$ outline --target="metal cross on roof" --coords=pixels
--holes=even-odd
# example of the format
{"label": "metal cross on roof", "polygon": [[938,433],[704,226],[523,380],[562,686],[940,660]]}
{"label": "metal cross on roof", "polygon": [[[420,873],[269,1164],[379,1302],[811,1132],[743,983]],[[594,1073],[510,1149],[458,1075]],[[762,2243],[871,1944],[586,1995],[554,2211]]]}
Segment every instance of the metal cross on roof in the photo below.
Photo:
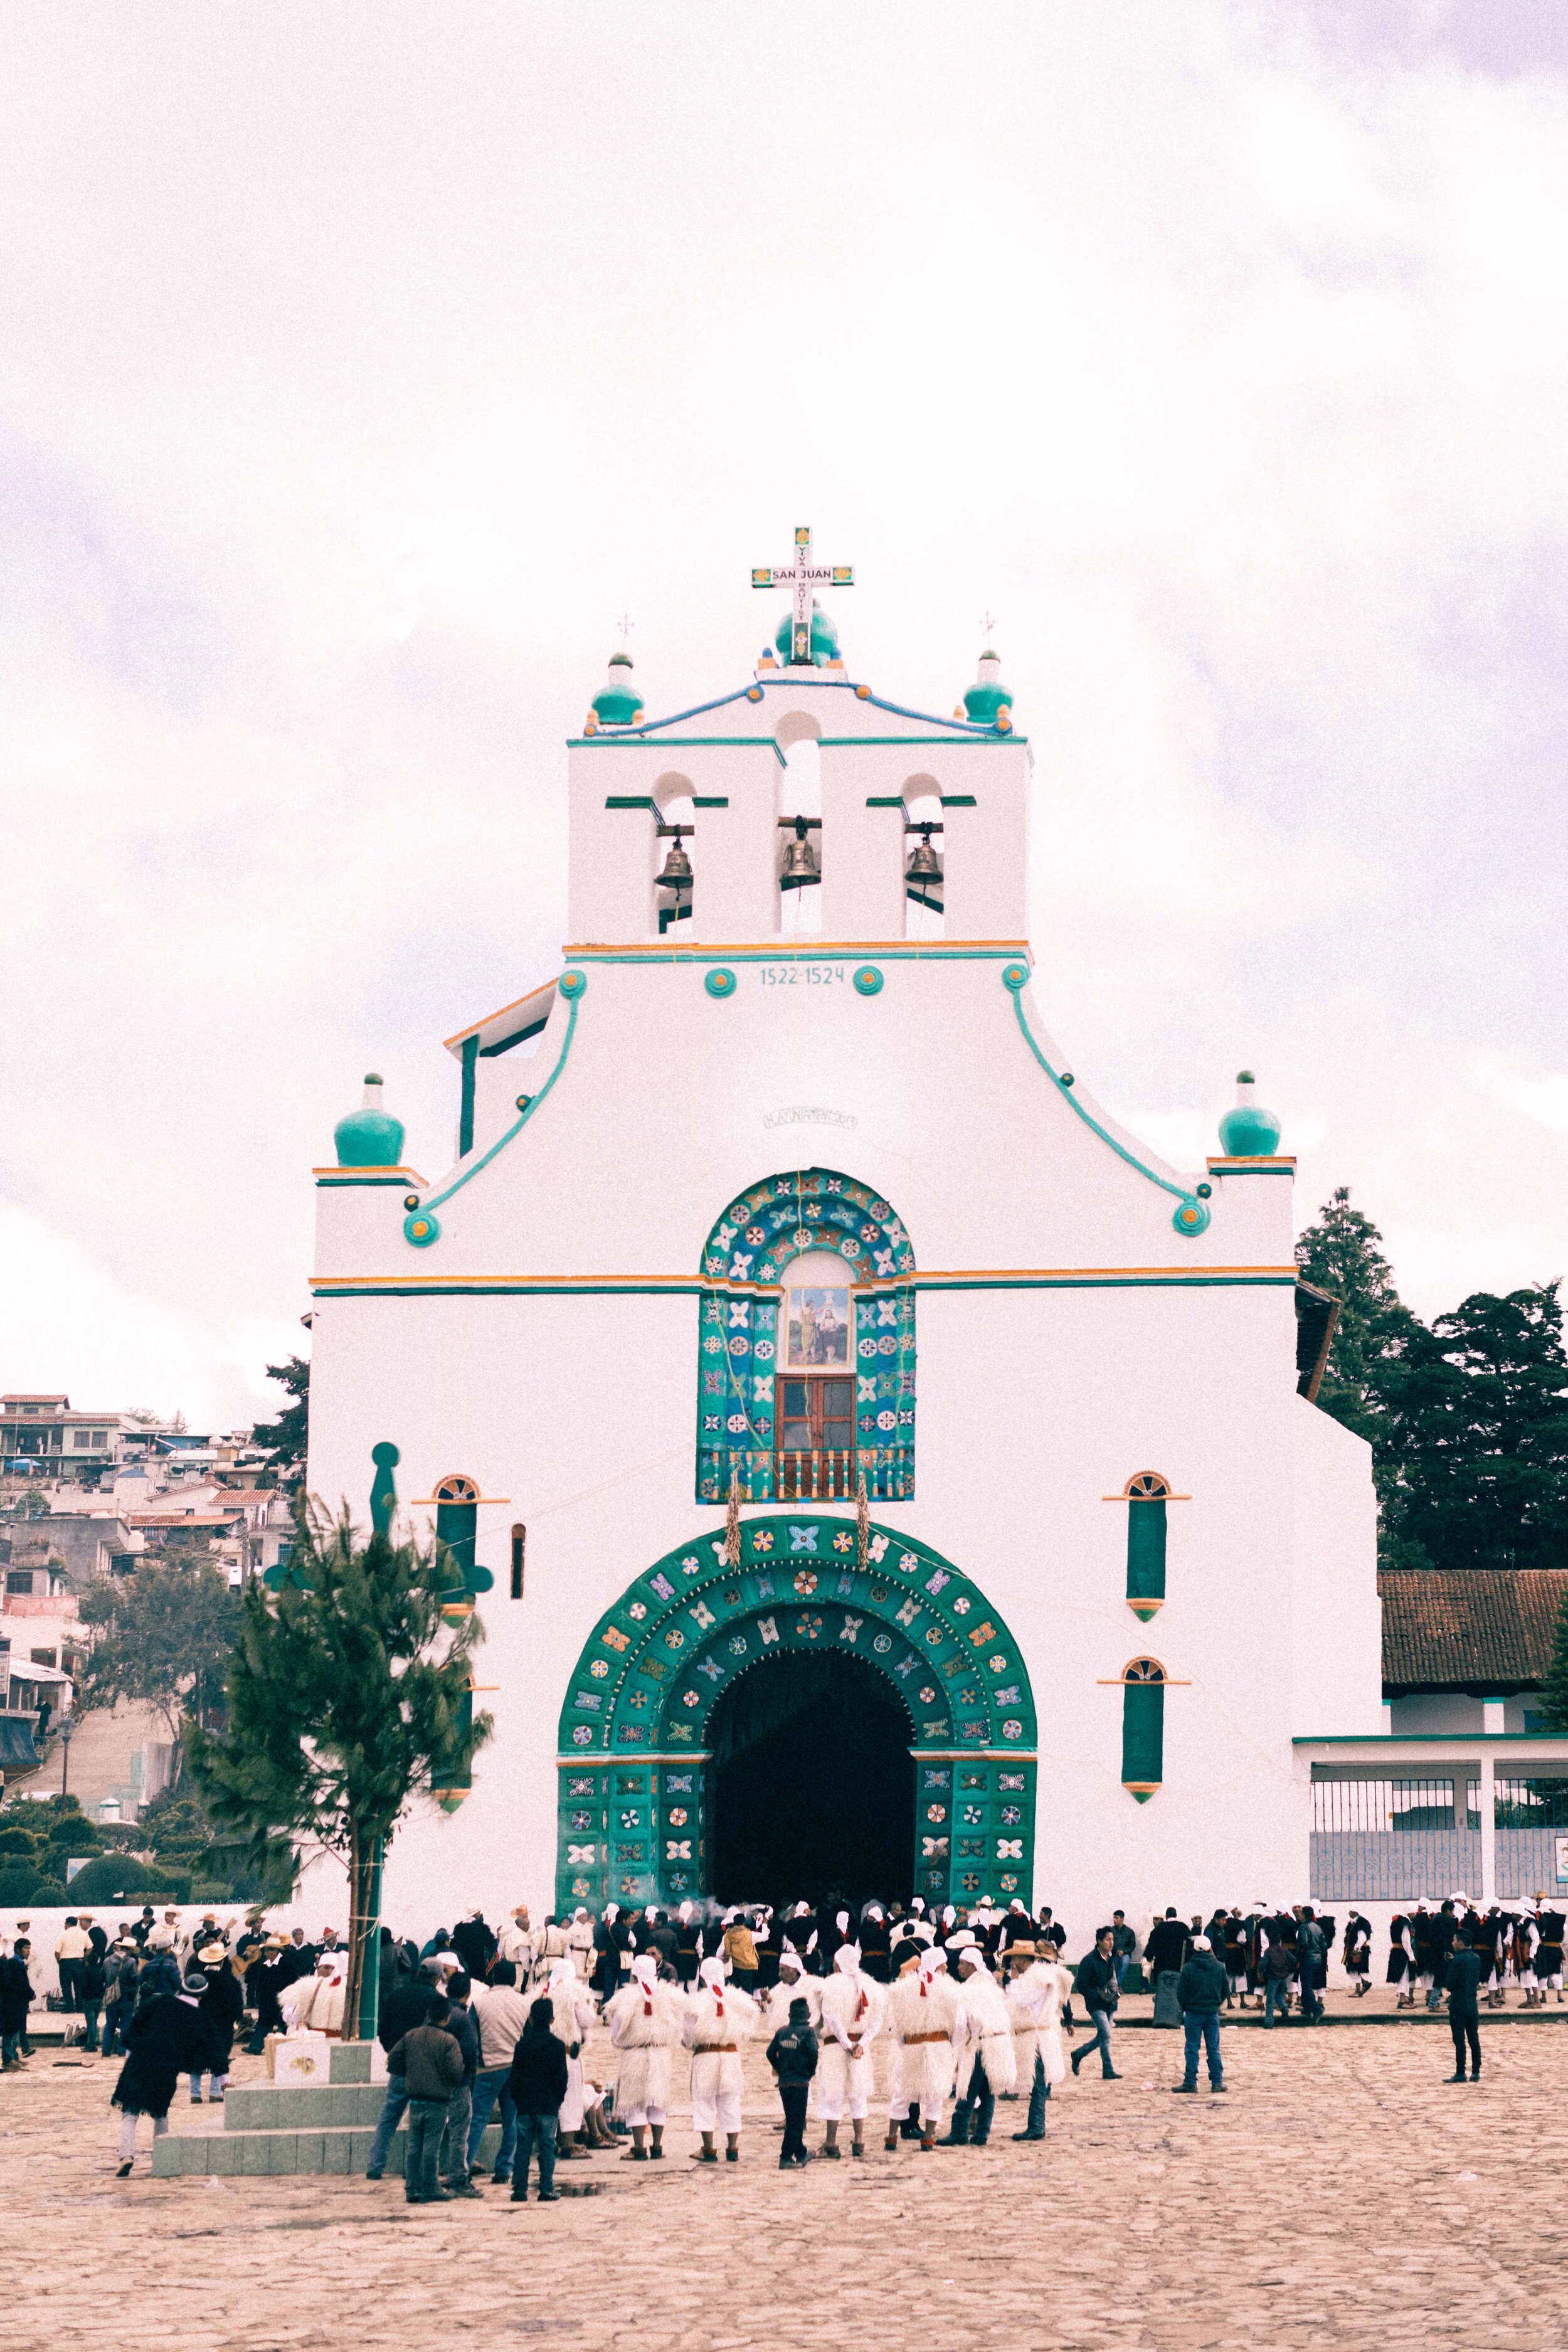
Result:
{"label": "metal cross on roof", "polygon": [[852,566],[812,564],[810,526],[795,530],[794,562],[790,568],[763,567],[752,569],[752,583],[754,589],[791,588],[793,596],[791,663],[810,665],[812,587],[820,582],[836,588],[854,585]]}

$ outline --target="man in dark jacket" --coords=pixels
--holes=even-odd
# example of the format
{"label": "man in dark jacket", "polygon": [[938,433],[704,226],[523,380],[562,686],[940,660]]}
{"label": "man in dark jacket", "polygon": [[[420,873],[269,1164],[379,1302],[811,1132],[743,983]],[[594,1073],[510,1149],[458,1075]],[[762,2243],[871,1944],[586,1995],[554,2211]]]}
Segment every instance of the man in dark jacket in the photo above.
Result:
{"label": "man in dark jacket", "polygon": [[[1265,1996],[1265,2030],[1272,2030],[1276,2006],[1286,2018],[1289,2011],[1289,1991],[1298,1966],[1296,1947],[1281,1932],[1272,1936],[1266,1947],[1263,1964]],[[1279,1923],[1269,1922],[1271,1927]]]}
{"label": "man in dark jacket", "polygon": [[285,1987],[315,1971],[318,1949],[307,1941],[302,1928],[295,1927],[290,1934],[280,1956],[282,1981]]}
{"label": "man in dark jacket", "polygon": [[5,2072],[24,2070],[26,2063],[21,2054],[21,2042],[26,2034],[33,1990],[27,1963],[32,1950],[28,1938],[17,1937],[11,1956],[0,1961],[0,2046]]}
{"label": "man in dark jacket", "polygon": [[670,1979],[678,1976],[678,1939],[666,1913],[660,1909],[648,1912],[642,1937],[644,1948],[657,1954],[661,1978],[668,1969]]}
{"label": "man in dark jacket", "polygon": [[1228,1995],[1228,1979],[1223,1963],[1215,1956],[1209,1937],[1201,1934],[1191,1937],[1191,1950],[1178,1976],[1177,1995],[1183,2010],[1185,2043],[1184,2083],[1175,2088],[1181,2095],[1196,2094],[1197,2074],[1200,2047],[1205,2052],[1211,2093],[1225,2091],[1221,2061],[1219,2012]]}
{"label": "man in dark jacket", "polygon": [[262,2054],[268,2034],[282,2035],[287,2026],[280,2009],[280,1996],[290,1979],[284,1958],[284,1945],[281,1937],[269,1937],[259,1955],[252,1961],[246,1976],[246,1991],[257,2021],[247,2047],[250,2055]]}
{"label": "man in dark jacket", "polygon": [[1173,1906],[1168,1906],[1163,1918],[1155,1921],[1145,1946],[1144,1956],[1149,1964],[1151,1985],[1154,1997],[1153,2025],[1163,2028],[1179,2026],[1182,2017],[1174,1982],[1185,1958],[1189,1932]]}
{"label": "man in dark jacket", "polygon": [[1113,1931],[1108,1925],[1098,1929],[1094,1949],[1080,1961],[1077,1974],[1077,1985],[1085,2000],[1089,2024],[1097,2039],[1074,2051],[1071,2063],[1076,2076],[1083,2060],[1097,2047],[1101,2056],[1103,2079],[1121,2079],[1112,2064],[1110,2037],[1112,2016],[1119,1999],[1113,1957]]}
{"label": "man in dark jacket", "polygon": [[153,2116],[154,2138],[167,2132],[167,2113],[180,2074],[190,2072],[200,2045],[198,2002],[206,1990],[206,1979],[197,1972],[185,1979],[179,1993],[161,1993],[139,2005],[126,2030],[127,2057],[110,2102],[122,2110],[118,2178],[128,2178],[132,2168],[137,2118],[142,2113]]}
{"label": "man in dark jacket", "polygon": [[1315,2024],[1323,2021],[1323,2005],[1318,1996],[1319,1969],[1326,1961],[1326,1944],[1312,1906],[1307,1906],[1300,1910],[1297,1941],[1298,1972],[1300,1993],[1300,2014],[1302,2022]]}
{"label": "man in dark jacket", "polygon": [[1446,1984],[1448,1996],[1450,2027],[1454,2045],[1456,2072],[1447,2079],[1457,2084],[1466,2081],[1465,2054],[1468,2041],[1471,2063],[1470,2080],[1479,2082],[1481,2063],[1479,2031],[1479,1990],[1485,1964],[1481,1954],[1468,1938],[1451,1947],[1446,1960]]}
{"label": "man in dark jacket", "polygon": [[480,1911],[477,1909],[454,1927],[451,1948],[458,1955],[470,1979],[484,1981],[496,1952],[496,1937],[485,1921]]}
{"label": "man in dark jacket", "polygon": [[387,2055],[389,2076],[401,2077],[406,2089],[408,2126],[405,2171],[405,2199],[412,2205],[450,2200],[450,2192],[441,2188],[437,2177],[437,2157],[452,2095],[463,2084],[463,2057],[457,2040],[446,2028],[449,2011],[443,1997],[425,2022],[408,2032]]}
{"label": "man in dark jacket", "polygon": [[105,1958],[89,1943],[89,1948],[78,1963],[77,1977],[78,1994],[83,2015],[83,2050],[95,2053],[99,2043],[99,2022],[107,1987]]}
{"label": "man in dark jacket", "polygon": [[539,2201],[558,2201],[553,2181],[557,2119],[567,2087],[567,2058],[564,2045],[552,2030],[554,2014],[552,2000],[542,1998],[534,2002],[512,2058],[509,2086],[517,2116],[518,2137],[512,2174],[511,2203],[525,2202],[530,2159],[537,2148],[539,2169]]}
{"label": "man in dark jacket", "polygon": [[774,2073],[784,2116],[784,2133],[779,2162],[780,2168],[803,2168],[811,2160],[803,2138],[811,2081],[816,2073],[818,2060],[818,2040],[810,2024],[809,2003],[804,1997],[791,2000],[788,2021],[774,2033],[766,2049],[766,2059]]}
{"label": "man in dark jacket", "polygon": [[478,2199],[481,2193],[470,2181],[467,2152],[472,2112],[474,2085],[479,2065],[481,2046],[479,2021],[468,2002],[473,1982],[467,1971],[452,1975],[447,1983],[448,2015],[446,2029],[458,2042],[463,2058],[464,2076],[449,2100],[447,2124],[440,2152],[440,2176],[443,2186],[454,2196]]}
{"label": "man in dark jacket", "polygon": [[190,2077],[191,2104],[200,2105],[202,2074],[208,2074],[208,2104],[224,2104],[235,2034],[244,2012],[244,1990],[222,1946],[216,1943],[201,1947],[195,1956],[197,1967],[207,1981],[198,2005],[199,2036]]}
{"label": "man in dark jacket", "polygon": [[[378,2016],[378,2038],[388,2053],[414,2030],[428,2022],[436,2007],[446,2008],[441,1971],[423,1963],[418,1975],[402,1980]],[[364,2177],[372,2180],[381,2179],[394,2137],[409,2104],[410,2096],[404,2076],[390,2072]]]}

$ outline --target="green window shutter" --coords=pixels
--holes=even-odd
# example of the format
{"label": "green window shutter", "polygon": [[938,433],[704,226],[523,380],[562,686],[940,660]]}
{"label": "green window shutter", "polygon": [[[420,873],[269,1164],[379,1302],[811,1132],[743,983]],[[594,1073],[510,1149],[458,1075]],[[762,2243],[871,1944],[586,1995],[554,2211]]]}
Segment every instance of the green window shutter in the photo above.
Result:
{"label": "green window shutter", "polygon": [[1163,1783],[1163,1682],[1129,1681],[1123,1687],[1122,1783],[1141,1803]]}
{"label": "green window shutter", "polygon": [[1140,1603],[1160,1604],[1165,1596],[1166,1505],[1163,1499],[1133,1501],[1128,1503],[1127,1575],[1126,1596],[1136,1614],[1145,1620],[1154,1613],[1154,1607],[1140,1607]]}
{"label": "green window shutter", "polygon": [[445,1811],[455,1813],[472,1786],[471,1761],[463,1760],[473,1734],[473,1698],[471,1687],[462,1694],[456,1711],[453,1744],[447,1758],[433,1770],[432,1779],[433,1792]]}

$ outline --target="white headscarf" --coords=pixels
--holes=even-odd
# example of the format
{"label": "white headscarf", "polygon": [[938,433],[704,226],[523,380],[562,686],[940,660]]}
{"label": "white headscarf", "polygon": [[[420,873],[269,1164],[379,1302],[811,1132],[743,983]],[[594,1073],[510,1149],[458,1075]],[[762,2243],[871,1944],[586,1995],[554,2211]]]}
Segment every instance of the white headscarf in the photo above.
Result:
{"label": "white headscarf", "polygon": [[717,2015],[721,2019],[724,2014],[724,2001],[725,1983],[723,1960],[716,1955],[703,1959],[700,1965],[699,1981],[711,1990],[715,1996]]}
{"label": "white headscarf", "polygon": [[853,1943],[845,1943],[838,1948],[834,1957],[834,1966],[837,1971],[854,1977],[858,1971],[862,1955],[858,1946]]}
{"label": "white headscarf", "polygon": [[804,1976],[804,1965],[799,1955],[793,1946],[785,1946],[780,1955],[778,1966],[781,1973],[787,1968],[795,1971],[796,1976]]}
{"label": "white headscarf", "polygon": [[547,1989],[552,1991],[559,1986],[576,1983],[576,1973],[574,1960],[569,1954],[559,1958],[552,1962],[547,1982]]}
{"label": "white headscarf", "polygon": [[644,1997],[644,2014],[650,2017],[653,2013],[652,1993],[658,1982],[658,1963],[653,1953],[644,1953],[634,1958],[631,1967],[631,1977],[641,1987]]}
{"label": "white headscarf", "polygon": [[929,1998],[929,1985],[946,1966],[945,1952],[941,1945],[932,1943],[922,1954],[918,1966],[918,1977],[921,1999]]}

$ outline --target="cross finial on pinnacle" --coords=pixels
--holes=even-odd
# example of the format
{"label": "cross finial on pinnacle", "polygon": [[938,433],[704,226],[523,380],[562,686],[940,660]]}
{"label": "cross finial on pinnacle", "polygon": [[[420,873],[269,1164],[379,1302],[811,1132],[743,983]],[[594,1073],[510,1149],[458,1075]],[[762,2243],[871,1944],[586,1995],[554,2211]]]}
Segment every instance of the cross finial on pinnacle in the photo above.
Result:
{"label": "cross finial on pinnacle", "polygon": [[617,626],[624,650],[626,648],[630,633],[635,625],[629,614],[623,614]]}
{"label": "cross finial on pinnacle", "polygon": [[988,641],[995,625],[995,616],[987,610],[981,617],[981,626],[984,637]]}
{"label": "cross finial on pinnacle", "polygon": [[809,665],[811,661],[811,634],[812,586],[819,582],[837,588],[854,585],[853,567],[812,564],[810,526],[795,529],[794,562],[789,568],[760,567],[752,569],[752,588],[770,589],[788,586],[793,592],[791,664]]}

